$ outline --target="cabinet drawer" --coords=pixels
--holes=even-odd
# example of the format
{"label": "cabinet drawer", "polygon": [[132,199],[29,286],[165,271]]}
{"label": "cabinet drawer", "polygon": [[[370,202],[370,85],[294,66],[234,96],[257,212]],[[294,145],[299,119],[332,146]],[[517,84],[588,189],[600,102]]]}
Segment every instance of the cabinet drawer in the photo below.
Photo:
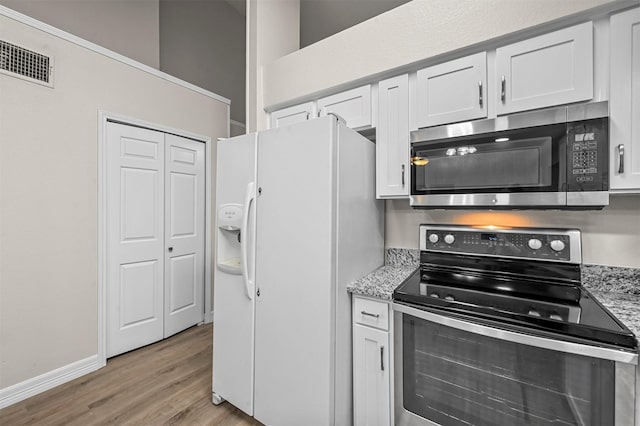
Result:
{"label": "cabinet drawer", "polygon": [[389,326],[389,320],[388,315],[389,307],[388,303],[355,297],[353,307],[353,322],[357,324],[367,325],[385,330],[388,330]]}

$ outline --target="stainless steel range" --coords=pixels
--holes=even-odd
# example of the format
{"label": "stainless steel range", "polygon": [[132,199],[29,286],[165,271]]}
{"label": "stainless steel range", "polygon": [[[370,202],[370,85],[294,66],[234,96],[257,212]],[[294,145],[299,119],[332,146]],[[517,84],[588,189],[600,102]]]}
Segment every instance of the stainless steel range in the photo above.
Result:
{"label": "stainless steel range", "polygon": [[537,229],[496,229],[453,226],[420,225],[420,270],[394,291],[395,425],[402,425],[561,425],[628,426],[634,424],[638,349],[636,337],[581,285],[581,239],[579,230]]}

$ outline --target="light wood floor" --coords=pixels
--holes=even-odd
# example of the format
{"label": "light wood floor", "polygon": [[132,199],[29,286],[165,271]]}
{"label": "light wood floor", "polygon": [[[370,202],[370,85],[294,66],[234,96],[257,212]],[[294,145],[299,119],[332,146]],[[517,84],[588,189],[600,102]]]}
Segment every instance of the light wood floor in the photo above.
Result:
{"label": "light wood floor", "polygon": [[59,425],[207,425],[244,426],[261,424],[226,402],[216,407],[211,402],[212,342],[212,324],[191,328],[168,339],[108,360],[106,367],[58,387],[8,407],[0,411],[0,426],[36,425],[50,426]]}

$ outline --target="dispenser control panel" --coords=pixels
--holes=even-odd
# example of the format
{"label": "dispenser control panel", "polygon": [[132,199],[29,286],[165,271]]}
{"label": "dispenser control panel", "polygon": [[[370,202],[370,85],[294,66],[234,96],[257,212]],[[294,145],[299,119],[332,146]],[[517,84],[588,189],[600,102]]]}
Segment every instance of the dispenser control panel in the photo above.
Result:
{"label": "dispenser control panel", "polygon": [[240,230],[241,226],[242,218],[242,206],[235,204],[228,204],[220,207],[218,211],[218,227],[225,230],[231,231],[235,231]]}

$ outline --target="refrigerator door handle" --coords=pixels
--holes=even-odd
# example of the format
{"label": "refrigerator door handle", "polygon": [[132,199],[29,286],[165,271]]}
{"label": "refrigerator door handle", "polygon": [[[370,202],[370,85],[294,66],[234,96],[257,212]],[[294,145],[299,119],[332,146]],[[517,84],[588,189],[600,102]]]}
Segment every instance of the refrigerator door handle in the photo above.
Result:
{"label": "refrigerator door handle", "polygon": [[255,186],[254,182],[250,182],[247,186],[243,209],[243,221],[241,230],[242,234],[241,241],[241,254],[242,274],[247,296],[251,301],[253,298],[253,294],[252,290],[253,286],[253,281],[249,278],[248,256],[249,222],[250,207],[255,199]]}

